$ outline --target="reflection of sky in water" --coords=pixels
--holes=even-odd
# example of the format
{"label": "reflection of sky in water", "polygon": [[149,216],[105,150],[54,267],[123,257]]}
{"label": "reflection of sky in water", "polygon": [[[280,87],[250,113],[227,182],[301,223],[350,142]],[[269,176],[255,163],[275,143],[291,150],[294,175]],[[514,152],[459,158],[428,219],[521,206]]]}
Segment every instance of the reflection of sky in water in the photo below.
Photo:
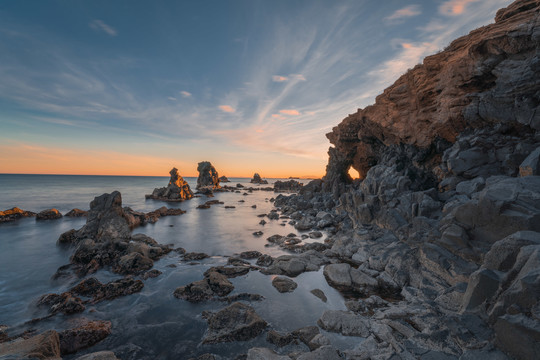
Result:
{"label": "reflection of sky in water", "polygon": [[[135,229],[134,233],[142,232],[162,243],[184,248],[190,252],[205,252],[213,256],[194,265],[183,263],[179,255],[173,252],[156,262],[154,267],[164,273],[158,277],[146,280],[141,293],[90,306],[83,314],[67,317],[59,315],[31,326],[39,330],[68,328],[72,320],[78,317],[112,320],[113,332],[107,339],[86,351],[113,350],[123,354],[121,346],[142,349],[138,356],[147,355],[151,358],[169,359],[186,358],[208,352],[234,357],[254,346],[272,347],[265,339],[265,334],[247,342],[211,345],[199,345],[207,327],[206,322],[201,316],[202,311],[220,309],[227,304],[216,301],[194,304],[174,298],[173,293],[177,287],[202,279],[204,271],[212,266],[225,264],[228,256],[247,250],[257,250],[275,257],[286,253],[276,247],[265,247],[267,237],[274,234],[285,235],[296,231],[291,225],[281,226],[283,220],[269,221],[263,227],[257,214],[268,213],[272,208],[272,203],[265,200],[277,195],[272,192],[256,191],[246,196],[236,193],[216,193],[213,199],[224,201],[224,205],[214,205],[209,209],[195,209],[198,205],[210,199],[203,197],[184,202],[167,204],[159,201],[144,200],[144,194],[152,191],[154,187],[166,184],[167,178],[81,177],[79,182],[71,184],[72,177],[61,177],[61,185],[40,181],[40,187],[23,189],[25,182],[6,184],[11,191],[1,195],[1,205],[15,201],[20,208],[36,211],[55,206],[64,213],[74,207],[86,208],[93,196],[117,188],[122,192],[123,200],[138,210],[149,211],[163,206],[178,207],[188,211],[185,215],[161,218],[157,223]],[[69,262],[71,251],[56,246],[56,240],[61,233],[72,228],[80,228],[86,220],[64,218],[59,220],[37,222],[33,218],[0,225],[0,285],[0,323],[15,326],[45,314],[33,305],[36,299],[46,293],[64,291],[74,284],[50,280],[58,267]],[[264,301],[250,303],[269,324],[269,328],[282,332],[291,331],[303,326],[314,325],[325,309],[345,309],[342,296],[325,282],[321,271],[305,273],[294,279],[299,285],[295,292],[280,294],[271,284],[272,277],[253,271],[244,276],[231,279],[236,288],[230,295],[245,292],[264,295]],[[326,333],[334,344],[344,348],[350,347],[361,340]],[[96,275],[103,283],[119,276],[102,269]],[[328,299],[326,304],[309,292],[317,288],[323,290]],[[291,345],[283,351],[306,351],[303,345]],[[263,236],[257,237],[251,234],[260,230],[264,232]],[[224,209],[225,205],[234,205],[235,209]],[[129,185],[123,184],[127,180],[131,181]]]}

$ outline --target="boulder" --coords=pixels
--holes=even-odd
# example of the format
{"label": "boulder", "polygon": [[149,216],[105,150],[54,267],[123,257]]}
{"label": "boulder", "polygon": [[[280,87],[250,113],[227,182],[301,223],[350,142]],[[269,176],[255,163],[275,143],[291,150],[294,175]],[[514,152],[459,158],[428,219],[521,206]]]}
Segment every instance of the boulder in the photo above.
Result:
{"label": "boulder", "polygon": [[278,332],[274,330],[270,330],[267,334],[266,339],[269,343],[273,344],[279,347],[283,347],[289,344],[295,340],[295,337],[290,333],[283,334]]}
{"label": "boulder", "polygon": [[316,323],[323,329],[332,332],[336,332],[346,336],[352,336],[367,337],[369,334],[370,325],[369,324],[369,319],[361,315],[356,315],[349,312],[338,310],[326,310]]}
{"label": "boulder", "polygon": [[146,199],[154,199],[164,201],[181,201],[190,199],[193,197],[193,193],[190,188],[189,185],[180,175],[177,168],[173,168],[170,172],[170,179],[167,187],[159,188],[155,188],[151,195],[146,195]]}
{"label": "boulder", "polygon": [[59,332],[60,348],[62,355],[70,354],[92,346],[104,339],[111,333],[111,321],[86,321],[83,319],[83,323],[77,327]]}
{"label": "boulder", "polygon": [[351,266],[346,263],[342,263],[338,264],[330,264],[325,267],[323,273],[329,285],[330,285],[338,289],[347,290],[351,287],[352,283],[351,274],[350,275]]}
{"label": "boulder", "polygon": [[199,174],[197,181],[197,190],[206,189],[212,190],[219,189],[220,187],[219,183],[220,181],[218,173],[214,167],[211,163],[207,161],[202,162],[198,163],[197,172],[198,170]]}
{"label": "boulder", "polygon": [[473,310],[483,304],[487,300],[492,298],[500,287],[501,280],[497,273],[488,269],[481,269],[471,274],[467,289],[463,297],[462,304],[462,311],[468,311]]}
{"label": "boulder", "polygon": [[273,286],[281,293],[289,292],[293,292],[297,287],[297,283],[290,279],[285,277],[278,277],[280,276],[276,277],[272,280],[272,286]]}
{"label": "boulder", "polygon": [[52,208],[53,209],[47,209],[40,212],[36,215],[36,220],[53,220],[57,219],[62,218],[62,214],[56,209]]}
{"label": "boulder", "polygon": [[263,180],[259,174],[257,173],[255,173],[250,181],[250,183],[259,184],[268,184],[268,182],[267,180]]}
{"label": "boulder", "polygon": [[[223,297],[229,294],[234,288],[233,284],[227,279],[227,276],[219,272],[218,269],[211,268],[204,274],[205,278],[199,281],[193,282],[187,285],[177,288],[174,292],[174,296],[177,298],[186,300],[190,302],[195,303],[212,299],[216,297]],[[248,267],[246,271],[250,271]]]}
{"label": "boulder", "polygon": [[253,338],[257,336],[267,327],[267,323],[258,315],[252,307],[239,302],[236,302],[215,313],[206,312],[203,314],[206,318],[208,323],[208,332],[203,340],[203,344],[211,344],[224,342],[241,341],[245,341]]}
{"label": "boulder", "polygon": [[0,343],[0,358],[4,359],[30,359],[53,360],[61,360],[60,343],[58,333],[52,329],[45,332],[26,339],[18,339],[10,342]]}
{"label": "boulder", "polygon": [[496,242],[484,256],[483,266],[488,269],[506,272],[510,270],[515,263],[518,254],[523,246],[534,245],[540,245],[540,233],[531,231],[519,231],[504,238]]}
{"label": "boulder", "polygon": [[17,207],[12,208],[4,211],[0,211],[0,223],[5,222],[13,221],[21,218],[37,216],[35,215],[37,214],[29,211],[25,211]]}
{"label": "boulder", "polygon": [[88,211],[86,211],[76,208],[74,208],[64,215],[64,216],[69,217],[85,217],[88,215]]}
{"label": "boulder", "polygon": [[223,176],[219,177],[219,182],[226,183],[226,182],[230,182],[228,178],[226,176]]}

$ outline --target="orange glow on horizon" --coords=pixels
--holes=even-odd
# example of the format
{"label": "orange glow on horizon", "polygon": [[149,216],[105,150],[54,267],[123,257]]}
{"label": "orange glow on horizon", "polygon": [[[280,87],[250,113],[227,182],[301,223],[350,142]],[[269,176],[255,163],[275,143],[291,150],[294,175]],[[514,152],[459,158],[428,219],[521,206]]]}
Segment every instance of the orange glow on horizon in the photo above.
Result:
{"label": "orange glow on horizon", "polygon": [[256,171],[264,178],[287,178],[291,176],[302,178],[321,178],[324,173],[300,168],[281,159],[273,161],[264,161],[264,165],[259,165],[262,161],[252,161],[252,164],[241,159],[226,158],[213,161],[209,158],[203,158],[192,161],[180,160],[175,158],[133,154],[109,151],[98,151],[78,150],[22,144],[14,144],[12,145],[0,145],[0,173],[21,174],[50,174],[79,175],[142,176],[159,176],[168,177],[171,168],[177,167],[182,177],[198,177],[197,164],[201,161],[210,161],[216,168],[220,176],[251,178]]}

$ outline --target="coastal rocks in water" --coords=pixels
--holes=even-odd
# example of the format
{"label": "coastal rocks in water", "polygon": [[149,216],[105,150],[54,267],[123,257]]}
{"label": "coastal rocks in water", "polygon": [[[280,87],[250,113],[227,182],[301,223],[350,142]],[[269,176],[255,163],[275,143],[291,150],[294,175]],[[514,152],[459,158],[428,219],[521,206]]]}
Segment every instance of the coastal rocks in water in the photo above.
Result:
{"label": "coastal rocks in water", "polygon": [[72,354],[78,351],[92,346],[106,338],[111,332],[111,321],[87,321],[86,319],[82,319],[82,324],[74,328],[63,331],[59,333],[60,349],[62,355]]}
{"label": "coastal rocks in water", "polygon": [[203,204],[198,205],[197,208],[198,209],[208,209],[213,205],[220,204],[224,204],[224,202],[217,200],[209,200],[211,201],[207,201]]}
{"label": "coastal rocks in water", "polygon": [[267,334],[266,339],[269,343],[273,344],[279,347],[283,347],[289,344],[295,340],[295,336],[293,334],[289,333],[283,334],[278,332],[274,330],[270,330]]}
{"label": "coastal rocks in water", "polygon": [[184,260],[189,261],[193,261],[202,260],[209,257],[209,255],[205,253],[191,252],[189,253],[185,253],[184,256]]}
{"label": "coastal rocks in water", "polygon": [[272,280],[272,286],[273,286],[281,293],[290,292],[294,291],[297,287],[297,283],[290,279],[285,277],[278,277],[280,276],[276,277]]}
{"label": "coastal rocks in water", "polygon": [[268,184],[268,182],[267,180],[263,180],[259,174],[257,173],[255,173],[250,181],[250,183],[259,184]]}
{"label": "coastal rocks in water", "polygon": [[[233,277],[247,273],[249,271],[249,267],[233,267],[231,268],[225,267],[219,268],[211,268],[205,272],[203,280],[197,281],[178,288],[174,291],[174,296],[179,299],[183,299],[193,303],[209,300],[218,297],[224,297],[234,290],[234,286],[228,279],[228,277]],[[245,272],[238,272],[237,268],[242,268],[246,270]],[[230,273],[227,269],[231,269]]]}
{"label": "coastal rocks in water", "polygon": [[286,191],[297,192],[301,190],[303,186],[303,184],[295,180],[281,181],[279,180],[274,183],[274,191],[278,192],[282,191]]}
{"label": "coastal rocks in water", "polygon": [[208,324],[208,332],[203,340],[203,344],[211,344],[224,342],[241,341],[245,341],[253,338],[257,336],[267,327],[267,323],[257,314],[253,308],[240,302],[236,302],[215,313],[208,312],[204,312],[203,315],[207,320]]}
{"label": "coastal rocks in water", "polygon": [[89,303],[94,304],[104,300],[110,300],[122,296],[133,294],[141,291],[144,286],[143,282],[140,280],[136,280],[131,277],[128,277],[120,279],[104,284],[95,278],[91,277],[82,281],[70,290],[71,293],[86,297],[91,297],[92,299]]}
{"label": "coastal rocks in water", "polygon": [[155,188],[151,195],[146,195],[146,199],[153,199],[165,201],[181,201],[190,199],[193,197],[193,193],[190,188],[189,185],[180,175],[177,168],[173,168],[170,172],[170,180],[167,187],[159,188]]}
{"label": "coastal rocks in water", "polygon": [[0,343],[0,358],[5,359],[33,359],[56,360],[61,360],[60,343],[58,333],[53,330],[49,330],[41,334],[36,335],[27,339],[18,339],[8,342]]}
{"label": "coastal rocks in water", "polygon": [[228,178],[226,176],[223,176],[219,177],[219,182],[226,183],[226,182],[230,182]]}
{"label": "coastal rocks in water", "polygon": [[37,305],[39,306],[44,305],[49,307],[49,313],[54,314],[58,313],[62,313],[68,315],[77,313],[81,312],[85,310],[85,306],[82,301],[79,297],[75,296],[69,292],[65,292],[59,295],[57,294],[48,294],[44,295],[38,300]]}
{"label": "coastal rocks in water", "polygon": [[199,174],[197,181],[197,188],[200,192],[205,189],[212,190],[220,188],[220,179],[218,173],[214,167],[211,163],[207,161],[202,162],[198,163],[197,172],[198,170]]}
{"label": "coastal rocks in water", "polygon": [[88,212],[77,208],[74,208],[64,215],[64,216],[69,217],[84,217],[88,215]]}
{"label": "coastal rocks in water", "polygon": [[62,218],[62,214],[56,209],[52,208],[51,209],[47,209],[40,212],[36,215],[36,220],[52,220]]}
{"label": "coastal rocks in water", "polygon": [[22,218],[28,217],[32,217],[36,216],[36,213],[28,211],[25,211],[17,207],[15,207],[4,211],[0,211],[0,223],[12,221]]}

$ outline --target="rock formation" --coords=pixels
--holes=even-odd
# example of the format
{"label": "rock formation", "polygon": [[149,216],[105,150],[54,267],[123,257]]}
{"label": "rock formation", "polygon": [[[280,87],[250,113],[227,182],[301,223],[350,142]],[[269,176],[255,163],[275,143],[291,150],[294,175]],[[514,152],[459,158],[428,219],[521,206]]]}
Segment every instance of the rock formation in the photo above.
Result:
{"label": "rock formation", "polygon": [[207,161],[202,162],[198,163],[197,172],[198,170],[199,174],[197,181],[197,190],[206,189],[212,190],[221,188],[219,184],[220,180],[218,173],[214,167],[211,163]]}
{"label": "rock formation", "polygon": [[17,207],[15,207],[4,211],[0,211],[0,223],[12,221],[22,218],[27,217],[32,217],[36,216],[36,213],[29,211],[25,211]]}
{"label": "rock formation", "polygon": [[331,188],[334,182],[349,181],[347,172],[350,165],[364,178],[371,167],[384,161],[390,146],[398,156],[396,160],[401,167],[417,168],[409,172],[432,171],[439,163],[443,152],[453,143],[464,130],[491,127],[495,124],[505,124],[506,132],[525,133],[540,129],[540,105],[538,101],[540,84],[540,67],[537,52],[540,37],[537,0],[525,0],[516,2],[497,13],[494,24],[482,27],[454,41],[442,52],[425,58],[422,64],[415,66],[377,97],[375,104],[362,109],[344,119],[327,137],[335,147],[329,151],[330,157],[325,178],[327,189]]}
{"label": "rock formation", "polygon": [[279,180],[274,183],[274,191],[278,192],[285,191],[298,191],[302,188],[303,184],[295,180],[290,179],[292,180],[285,181],[281,181]]}
{"label": "rock formation", "polygon": [[52,208],[53,209],[47,209],[40,212],[36,215],[36,220],[52,220],[62,218],[62,214],[56,209]]}
{"label": "rock formation", "polygon": [[190,188],[188,183],[182,178],[178,172],[178,169],[174,168],[170,172],[170,180],[167,187],[159,188],[155,188],[152,194],[146,195],[146,198],[159,200],[166,201],[181,201],[190,199],[193,197],[193,193]]}
{"label": "rock formation", "polygon": [[228,182],[230,182],[228,178],[225,176],[221,176],[220,178],[219,176],[219,181],[223,183]]}
{"label": "rock formation", "polygon": [[250,183],[261,184],[268,184],[268,182],[267,180],[263,180],[259,174],[258,173],[254,173],[253,177],[250,181]]}
{"label": "rock formation", "polygon": [[[323,181],[313,181],[302,188],[297,195],[278,195],[274,202],[280,217],[290,217],[298,230],[324,228],[329,235],[324,244],[331,248],[316,250],[300,242],[291,248],[302,255],[276,258],[262,273],[294,276],[326,264],[323,272],[327,283],[355,300],[346,301],[347,311],[329,310],[320,315],[318,325],[326,331],[366,338],[358,347],[343,352],[347,359],[390,358],[501,358],[536,359],[540,353],[540,275],[540,178],[538,174],[540,161],[540,0],[519,0],[498,12],[494,24],[480,28],[453,42],[443,51],[427,58],[377,97],[375,104],[347,117],[327,136],[334,147],[330,148],[327,171]],[[276,234],[267,240],[280,246],[291,239]],[[354,181],[346,174],[351,166],[360,172],[361,179]]]}

